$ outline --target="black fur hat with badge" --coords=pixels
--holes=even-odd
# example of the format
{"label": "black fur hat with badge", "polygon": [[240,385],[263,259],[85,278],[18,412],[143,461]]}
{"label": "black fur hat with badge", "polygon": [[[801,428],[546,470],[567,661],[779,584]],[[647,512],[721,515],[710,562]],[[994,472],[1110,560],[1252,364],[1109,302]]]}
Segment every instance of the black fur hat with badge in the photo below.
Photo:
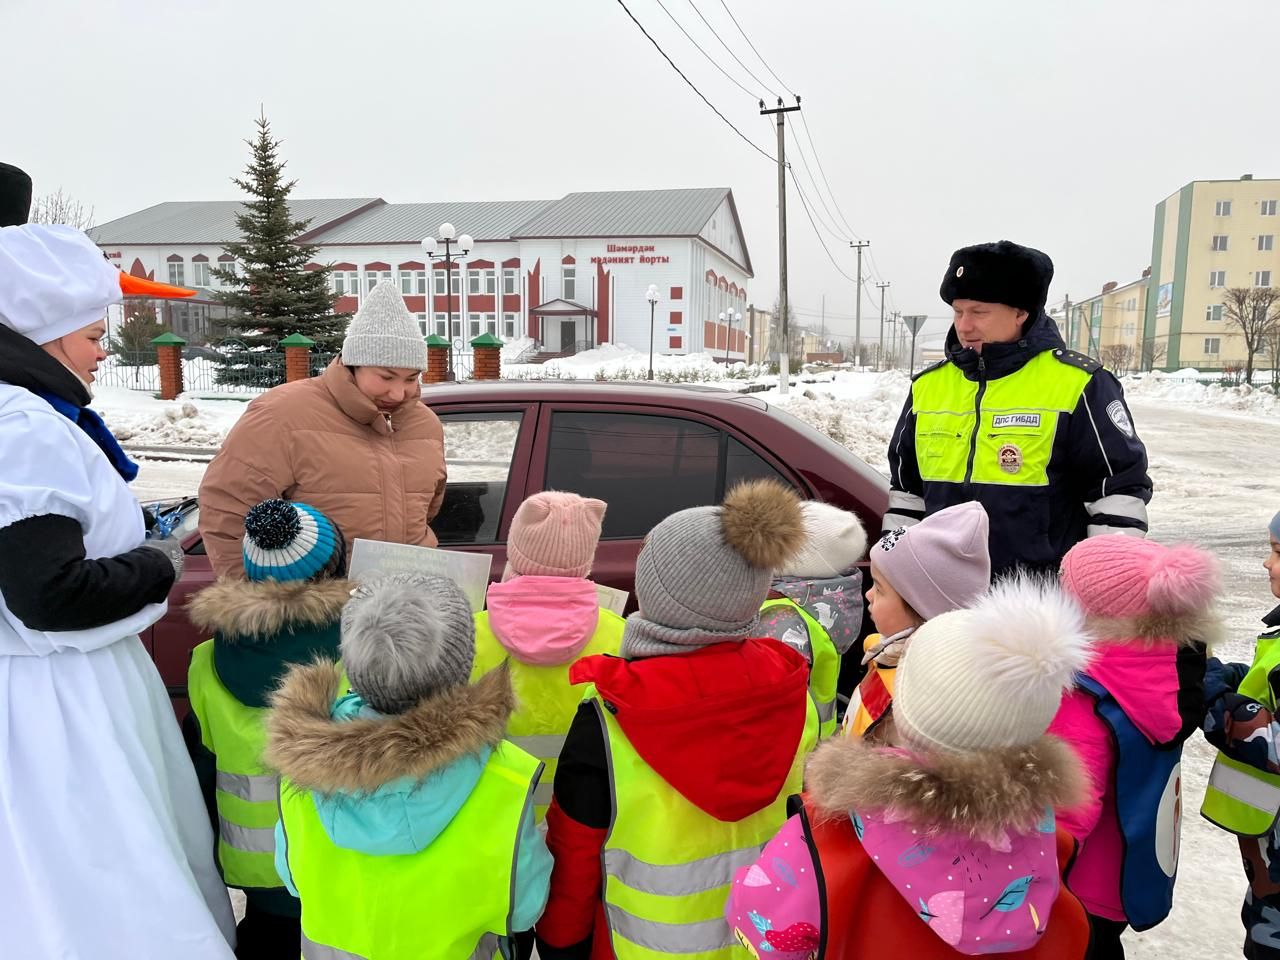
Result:
{"label": "black fur hat with badge", "polygon": [[940,288],[941,299],[950,304],[959,299],[1003,304],[1026,311],[1033,319],[1044,309],[1054,270],[1052,260],[1044,252],[1004,240],[961,248],[953,254]]}
{"label": "black fur hat with badge", "polygon": [[32,198],[32,180],[26,173],[17,167],[0,161],[0,227],[21,225],[28,222]]}

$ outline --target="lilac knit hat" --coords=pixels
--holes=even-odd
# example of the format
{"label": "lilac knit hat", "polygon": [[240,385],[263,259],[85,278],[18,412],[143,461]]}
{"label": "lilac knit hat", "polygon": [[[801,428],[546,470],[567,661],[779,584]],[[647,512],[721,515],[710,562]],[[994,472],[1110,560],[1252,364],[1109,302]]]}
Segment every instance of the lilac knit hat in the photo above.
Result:
{"label": "lilac knit hat", "polygon": [[980,503],[968,502],[949,507],[929,516],[918,524],[886,533],[869,552],[871,564],[903,599],[926,621],[943,613],[969,606],[990,587],[991,567],[988,545],[989,523],[987,513]]}
{"label": "lilac knit hat", "polygon": [[584,498],[572,493],[548,491],[529,496],[517,509],[508,535],[508,560],[503,579],[526,575],[583,578],[591,572],[607,505],[601,500]]}

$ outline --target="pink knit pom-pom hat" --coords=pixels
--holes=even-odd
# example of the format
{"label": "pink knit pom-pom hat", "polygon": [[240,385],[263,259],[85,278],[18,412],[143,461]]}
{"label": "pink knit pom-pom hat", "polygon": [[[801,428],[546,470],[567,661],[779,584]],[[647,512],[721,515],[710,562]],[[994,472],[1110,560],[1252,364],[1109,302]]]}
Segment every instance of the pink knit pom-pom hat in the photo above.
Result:
{"label": "pink knit pom-pom hat", "polygon": [[1068,551],[1060,568],[1063,588],[1078,600],[1092,621],[1125,621],[1134,632],[1155,639],[1197,639],[1208,642],[1212,637],[1190,635],[1210,632],[1214,602],[1221,589],[1218,560],[1211,554],[1191,545],[1165,546],[1147,539],[1120,534],[1088,538]]}

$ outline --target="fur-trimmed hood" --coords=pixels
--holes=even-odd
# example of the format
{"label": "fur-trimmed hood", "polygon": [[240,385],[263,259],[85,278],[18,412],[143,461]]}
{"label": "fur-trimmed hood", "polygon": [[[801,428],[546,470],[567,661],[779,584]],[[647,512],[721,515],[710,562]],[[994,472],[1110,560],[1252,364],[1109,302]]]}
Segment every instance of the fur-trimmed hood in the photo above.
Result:
{"label": "fur-trimmed hood", "polygon": [[342,691],[340,668],[330,660],[293,668],[270,700],[273,709],[267,724],[266,762],[299,788],[320,792],[372,793],[398,780],[425,781],[429,776],[468,756],[490,751],[502,740],[515,702],[508,670],[505,664],[488,673],[473,685],[457,687],[424,699],[404,713],[392,716],[370,716],[367,711],[356,711],[349,720],[334,716],[334,707]]}
{"label": "fur-trimmed hood", "polygon": [[806,771],[806,781],[813,804],[825,816],[846,816],[851,809],[863,815],[882,815],[894,821],[908,821],[936,833],[980,838],[1031,831],[1044,818],[1045,810],[1073,806],[1083,798],[1084,773],[1071,749],[1058,738],[1046,735],[1027,747],[959,754],[914,754],[902,749],[871,746],[857,738],[839,738],[827,741],[813,754]]}
{"label": "fur-trimmed hood", "polygon": [[287,629],[299,627],[318,627],[337,622],[355,584],[345,579],[331,579],[313,582],[301,581],[294,582],[222,580],[196,593],[187,605],[189,619],[197,628],[216,633],[224,640],[262,642]]}
{"label": "fur-trimmed hood", "polygon": [[1226,637],[1224,620],[1216,609],[1210,608],[1183,614],[1149,615],[1126,618],[1107,618],[1094,615],[1086,615],[1086,627],[1099,644],[1110,642],[1132,643],[1139,642],[1153,646],[1164,645],[1190,646],[1197,643],[1211,649]]}

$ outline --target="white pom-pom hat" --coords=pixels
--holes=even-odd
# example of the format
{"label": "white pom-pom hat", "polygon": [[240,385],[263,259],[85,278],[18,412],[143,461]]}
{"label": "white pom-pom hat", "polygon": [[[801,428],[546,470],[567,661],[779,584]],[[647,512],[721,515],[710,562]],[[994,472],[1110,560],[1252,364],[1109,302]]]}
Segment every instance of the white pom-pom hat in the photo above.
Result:
{"label": "white pom-pom hat", "polygon": [[946,613],[926,622],[910,639],[896,673],[893,709],[895,725],[907,745],[922,749],[962,752],[1026,746],[1043,736],[1058,710],[1062,695],[1090,659],[1091,643],[1082,609],[1052,581],[1022,576],[998,583],[970,608]]}

